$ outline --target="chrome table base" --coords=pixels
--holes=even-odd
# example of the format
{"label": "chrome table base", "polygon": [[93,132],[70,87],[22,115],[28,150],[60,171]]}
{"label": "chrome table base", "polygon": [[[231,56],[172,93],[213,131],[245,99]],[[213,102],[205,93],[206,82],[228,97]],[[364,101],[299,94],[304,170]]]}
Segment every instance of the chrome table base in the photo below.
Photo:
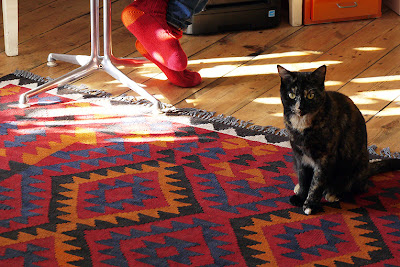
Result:
{"label": "chrome table base", "polygon": [[141,59],[114,58],[112,51],[111,30],[111,0],[103,0],[104,17],[103,22],[104,34],[103,38],[104,46],[104,55],[100,56],[99,11],[100,13],[99,0],[90,0],[91,28],[91,56],[58,54],[52,53],[48,55],[48,66],[56,66],[55,60],[58,60],[80,65],[80,67],[60,77],[50,81],[38,87],[20,95],[19,104],[20,108],[29,107],[29,98],[45,91],[60,87],[89,75],[98,70],[102,70],[152,103],[152,105],[157,111],[161,111],[167,107],[152,95],[136,83],[129,78],[113,64],[125,66],[136,66],[149,61]]}

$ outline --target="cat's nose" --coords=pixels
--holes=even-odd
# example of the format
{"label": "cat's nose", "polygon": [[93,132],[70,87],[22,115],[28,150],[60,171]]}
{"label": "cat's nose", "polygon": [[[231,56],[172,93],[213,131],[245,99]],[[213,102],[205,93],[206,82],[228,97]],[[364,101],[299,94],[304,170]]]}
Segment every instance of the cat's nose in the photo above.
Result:
{"label": "cat's nose", "polygon": [[294,115],[301,116],[301,112],[302,113],[300,109],[295,109],[292,111],[296,114]]}

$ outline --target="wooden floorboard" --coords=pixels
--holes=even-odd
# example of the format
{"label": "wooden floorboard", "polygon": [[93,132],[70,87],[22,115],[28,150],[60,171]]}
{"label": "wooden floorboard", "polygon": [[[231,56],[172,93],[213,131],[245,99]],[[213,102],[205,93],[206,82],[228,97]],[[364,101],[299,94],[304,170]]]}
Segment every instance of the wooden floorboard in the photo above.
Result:
{"label": "wooden floorboard", "polygon": [[[276,28],[257,31],[232,32],[205,36],[184,35],[181,44],[189,59],[189,68],[200,72],[203,78],[202,84],[193,88],[184,89],[176,87],[166,81],[165,77],[154,64],[146,64],[133,68],[120,69],[134,80],[142,84],[162,101],[180,107],[193,107],[228,115],[263,126],[270,125],[283,128],[282,111],[279,95],[279,78],[276,71],[276,65],[280,64],[292,70],[309,70],[325,63],[328,67],[326,88],[344,93],[352,98],[365,116],[369,137],[369,144],[375,144],[379,149],[390,147],[391,151],[400,151],[400,16],[384,7],[382,18],[296,27],[289,26],[285,8],[281,24]],[[90,54],[90,28],[89,1],[77,0],[41,0],[35,1],[19,0],[20,27],[19,38],[19,57],[7,57],[4,52],[4,35],[0,32],[0,76],[4,75],[18,69],[28,70],[41,76],[56,78],[78,67],[61,61],[57,67],[49,68],[46,64],[48,52],[86,55]],[[112,0],[113,18],[112,22],[114,55],[121,57],[140,57],[134,46],[135,38],[123,27],[120,17],[121,11],[132,0]],[[105,90],[113,95],[127,94],[135,95],[130,89],[120,85],[107,75],[100,72],[75,83],[85,85],[92,88]]]}
{"label": "wooden floorboard", "polygon": [[[274,123],[278,123],[283,127],[281,115],[278,118],[279,122],[271,121],[265,121],[266,117],[281,112],[281,106],[276,104],[279,100],[279,88],[280,80],[276,73],[276,65],[280,64],[292,70],[301,70],[305,68],[312,68],[324,64],[332,65],[338,62],[337,60],[320,60],[321,56],[360,28],[364,26],[366,22],[362,22],[352,27],[344,27],[338,30],[337,25],[333,24],[318,25],[311,27],[304,27],[295,33],[255,58],[250,62],[236,69],[226,77],[225,88],[232,93],[231,100],[226,100],[231,102],[240,95],[246,95],[245,100],[241,97],[236,104],[231,103],[228,113],[246,120],[253,120],[256,124]],[[225,99],[214,98],[216,103],[215,107],[211,107],[207,98],[202,100],[200,95],[198,100],[208,104],[209,109],[217,109],[218,112],[222,112],[221,108],[224,104]],[[235,89],[240,90],[245,90],[246,94],[235,94]],[[273,111],[273,114],[259,112],[265,109],[267,113]],[[232,88],[232,84],[239,85]],[[271,108],[264,107],[271,105]],[[339,30],[341,34],[336,34]]]}

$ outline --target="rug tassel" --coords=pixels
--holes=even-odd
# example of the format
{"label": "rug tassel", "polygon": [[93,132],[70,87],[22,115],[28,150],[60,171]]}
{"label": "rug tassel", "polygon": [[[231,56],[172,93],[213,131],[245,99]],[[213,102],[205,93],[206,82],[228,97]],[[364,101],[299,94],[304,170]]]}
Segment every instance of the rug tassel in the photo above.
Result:
{"label": "rug tassel", "polygon": [[382,149],[378,155],[377,151],[376,153],[377,147],[376,145],[372,145],[368,147],[368,152],[372,155],[385,157],[383,158],[391,158],[400,159],[400,153],[398,152],[391,153],[390,149],[389,147],[385,148]]}
{"label": "rug tassel", "polygon": [[[139,99],[133,96],[122,95],[118,96],[113,96],[109,93],[101,90],[95,89],[90,89],[86,86],[82,84],[78,86],[69,84],[58,88],[61,89],[66,89],[74,91],[78,93],[83,94],[83,98],[87,99],[88,98],[106,98],[112,101],[122,102],[129,104],[147,106],[152,106],[153,103],[146,99]],[[27,71],[23,70],[15,70],[13,74],[14,75],[19,78],[24,78],[32,80],[39,83],[40,85],[52,80],[52,78],[45,78]]]}
{"label": "rug tassel", "polygon": [[223,114],[216,115],[216,112],[211,112],[204,110],[193,108],[178,108],[173,111],[167,113],[167,115],[174,116],[189,116],[194,118],[198,118],[206,121],[210,123],[218,123],[238,128],[241,128],[256,132],[263,134],[264,133],[273,134],[281,136],[288,136],[288,132],[284,129],[279,129],[275,127],[271,126],[262,126],[253,124],[251,121],[246,121],[240,120],[230,115],[226,116]]}
{"label": "rug tassel", "polygon": [[40,83],[45,83],[53,79],[48,78],[45,78],[38,75],[32,73],[28,71],[22,70],[18,70],[18,69],[14,71],[13,75],[17,76],[18,77],[29,79]]}

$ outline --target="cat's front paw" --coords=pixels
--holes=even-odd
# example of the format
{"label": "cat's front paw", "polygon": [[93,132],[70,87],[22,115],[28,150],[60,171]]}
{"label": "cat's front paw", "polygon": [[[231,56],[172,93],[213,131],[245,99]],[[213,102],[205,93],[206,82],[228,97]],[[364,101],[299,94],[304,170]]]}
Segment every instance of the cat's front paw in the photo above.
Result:
{"label": "cat's front paw", "polygon": [[291,204],[295,206],[302,207],[304,203],[305,199],[304,199],[297,195],[293,195],[290,199],[291,200],[289,200]]}
{"label": "cat's front paw", "polygon": [[306,215],[309,215],[317,213],[320,211],[322,211],[322,207],[317,203],[305,203],[303,206],[303,210]]}
{"label": "cat's front paw", "polygon": [[298,184],[297,183],[294,189],[294,192],[297,196],[300,192],[300,185]]}
{"label": "cat's front paw", "polygon": [[339,197],[338,197],[335,195],[330,193],[326,193],[324,197],[327,201],[333,203],[331,202],[336,202],[340,200]]}

